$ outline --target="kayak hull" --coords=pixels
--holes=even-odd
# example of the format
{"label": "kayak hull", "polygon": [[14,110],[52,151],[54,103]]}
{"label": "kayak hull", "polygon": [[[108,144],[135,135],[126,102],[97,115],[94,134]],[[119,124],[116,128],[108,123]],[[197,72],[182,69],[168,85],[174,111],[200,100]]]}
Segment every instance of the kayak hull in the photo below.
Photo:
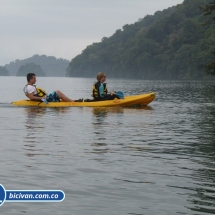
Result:
{"label": "kayak hull", "polygon": [[43,102],[27,100],[21,100],[10,103],[15,106],[23,106],[23,107],[27,106],[31,106],[50,107],[104,107],[123,106],[143,105],[147,105],[155,99],[156,93],[154,92],[150,93],[144,94],[129,96],[125,96],[125,98],[123,99],[118,99],[102,101],[86,102],[60,102],[50,102],[47,104]]}

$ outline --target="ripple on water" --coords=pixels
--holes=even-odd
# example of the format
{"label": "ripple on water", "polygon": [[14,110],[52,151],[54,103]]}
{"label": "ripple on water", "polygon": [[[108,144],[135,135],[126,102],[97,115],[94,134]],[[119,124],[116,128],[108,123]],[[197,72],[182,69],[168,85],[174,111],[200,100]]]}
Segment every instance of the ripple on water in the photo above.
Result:
{"label": "ripple on water", "polygon": [[[0,163],[2,171],[0,172],[1,182],[6,189],[62,189],[66,195],[65,200],[58,204],[7,203],[1,208],[2,214],[37,214],[39,210],[43,215],[56,214],[155,214],[188,214],[199,215],[215,213],[215,193],[214,180],[215,164],[214,107],[215,98],[211,90],[214,89],[214,83],[210,82],[180,81],[159,81],[125,80],[111,79],[109,87],[117,86],[127,94],[136,94],[151,91],[157,91],[157,98],[147,107],[137,108],[19,108],[10,106],[8,101],[0,105],[0,120],[1,150]],[[81,97],[88,97],[80,90],[80,86],[91,86],[92,79],[81,79],[51,78],[50,88],[61,83],[62,91],[71,94],[69,86]],[[17,91],[17,83],[23,83],[22,79],[11,78],[12,89],[8,89],[8,97]],[[45,85],[46,78],[40,82]],[[0,86],[5,85],[0,79]],[[11,99],[16,100],[17,96]]]}

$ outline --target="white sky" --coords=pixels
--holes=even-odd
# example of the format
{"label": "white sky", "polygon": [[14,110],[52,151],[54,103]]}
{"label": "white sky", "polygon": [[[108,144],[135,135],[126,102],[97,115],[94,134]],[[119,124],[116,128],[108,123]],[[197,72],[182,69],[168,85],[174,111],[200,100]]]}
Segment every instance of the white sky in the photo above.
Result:
{"label": "white sky", "polygon": [[184,0],[97,0],[0,0],[0,67],[18,59],[23,59],[31,57],[35,54],[53,56],[70,60],[83,51],[86,47],[94,42],[100,42],[103,37],[108,37],[114,34],[117,29],[122,29],[122,26],[136,22],[140,18],[144,18],[147,14],[152,15],[157,11],[182,3]]}

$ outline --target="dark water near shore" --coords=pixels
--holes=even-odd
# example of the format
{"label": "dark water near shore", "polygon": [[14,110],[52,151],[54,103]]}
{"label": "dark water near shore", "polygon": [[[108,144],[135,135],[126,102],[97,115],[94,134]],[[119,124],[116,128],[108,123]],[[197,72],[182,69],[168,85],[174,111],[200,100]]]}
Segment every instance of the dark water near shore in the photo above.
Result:
{"label": "dark water near shore", "polygon": [[[121,90],[127,95],[144,93],[153,91],[157,92],[157,97],[148,107],[138,108],[80,108],[76,107],[66,108],[35,108],[13,107],[9,104],[16,100],[25,99],[22,89],[26,81],[24,77],[0,77],[1,102],[0,107],[0,182],[6,190],[31,189],[35,190],[48,189],[59,189],[65,192],[65,200],[59,203],[5,203],[0,209],[0,214],[67,215],[73,214],[82,215],[117,215],[122,214],[143,215],[173,215],[179,214],[198,215],[215,214],[215,82],[205,81],[155,81],[107,79],[109,90]],[[72,98],[90,98],[90,90],[94,79],[70,78],[38,78],[37,85],[50,91],[59,89]]]}

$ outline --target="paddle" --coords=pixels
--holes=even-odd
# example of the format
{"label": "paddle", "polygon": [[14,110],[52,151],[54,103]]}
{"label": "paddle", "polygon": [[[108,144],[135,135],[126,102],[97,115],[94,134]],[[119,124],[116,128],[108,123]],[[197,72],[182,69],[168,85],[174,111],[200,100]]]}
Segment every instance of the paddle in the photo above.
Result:
{"label": "paddle", "polygon": [[42,98],[41,101],[46,102],[44,103],[48,104],[48,101],[44,98]]}

